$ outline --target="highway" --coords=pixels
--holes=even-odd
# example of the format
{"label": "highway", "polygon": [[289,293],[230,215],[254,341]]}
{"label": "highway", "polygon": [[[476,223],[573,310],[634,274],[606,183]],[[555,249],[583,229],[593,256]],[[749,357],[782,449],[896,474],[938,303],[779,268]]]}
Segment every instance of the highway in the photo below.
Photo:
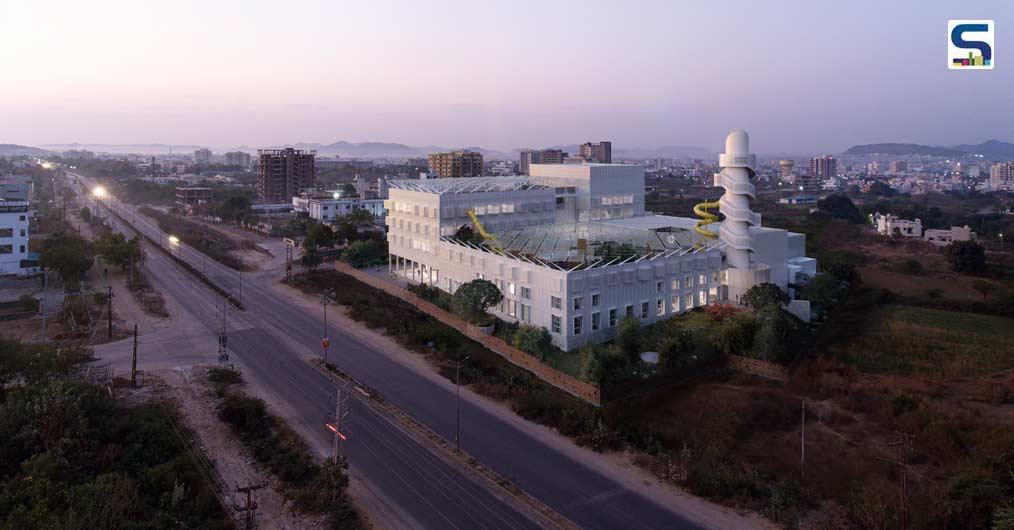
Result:
{"label": "highway", "polygon": [[[725,527],[725,523],[707,519],[707,513],[685,514],[631,488],[593,463],[574,457],[574,453],[519,424],[509,411],[478,402],[484,398],[461,394],[462,449],[505,477],[509,477],[528,493],[585,529],[688,529]],[[231,357],[268,386],[294,410],[304,424],[325,435],[321,426],[333,415],[334,390],[330,383],[305,362],[308,355],[320,353],[321,318],[319,309],[300,304],[273,285],[280,279],[273,275],[240,274],[185,246],[171,248],[196,268],[241,300],[247,311],[230,312],[229,348]],[[537,528],[537,524],[453,467],[449,466],[384,418],[370,412],[366,406],[356,406],[349,420],[350,439],[345,448],[353,473],[364,477],[390,504],[405,527],[477,529],[482,528]],[[332,340],[332,359],[340,368],[374,389],[428,428],[453,441],[455,429],[455,398],[453,386],[332,325],[327,331]],[[218,334],[221,298],[159,252],[151,249],[146,267],[163,293],[175,297],[205,328],[202,333]],[[152,238],[167,242],[169,237],[139,215],[134,218],[133,209],[110,198],[106,202]],[[217,356],[209,350],[205,357],[212,363]]]}

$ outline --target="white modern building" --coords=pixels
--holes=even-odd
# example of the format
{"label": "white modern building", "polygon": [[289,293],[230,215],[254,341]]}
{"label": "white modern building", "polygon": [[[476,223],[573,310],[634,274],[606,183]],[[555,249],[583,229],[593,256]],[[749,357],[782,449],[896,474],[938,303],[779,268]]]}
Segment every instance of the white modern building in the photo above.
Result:
{"label": "white modern building", "polygon": [[887,236],[898,235],[906,237],[922,238],[923,234],[921,219],[909,220],[902,219],[890,214],[880,214],[878,211],[874,216],[874,221],[876,225],[878,234]]}
{"label": "white modern building", "polygon": [[336,219],[348,215],[354,210],[361,209],[368,211],[376,218],[383,218],[386,214],[384,199],[342,198],[336,193],[331,196],[321,196],[317,197],[304,194],[292,198],[292,211],[305,213],[310,217],[322,223],[333,223]]}
{"label": "white modern building", "polygon": [[[700,219],[654,215],[644,210],[644,168],[618,164],[531,164],[529,176],[452,179],[394,180],[386,206],[391,272],[415,282],[427,283],[453,293],[460,284],[479,278],[494,282],[505,296],[502,304],[490,311],[504,319],[548,328],[555,344],[567,351],[588,342],[600,342],[614,338],[618,320],[631,315],[646,325],[696,307],[722,301],[737,302],[744,291],[756,283],[771,282],[791,292],[793,285],[816,273],[816,262],[804,256],[804,235],[760,226],[760,216],[748,209],[753,193],[753,156],[747,153],[748,139],[742,131],[731,133],[716,182],[727,190],[719,204],[726,221],[705,223]],[[456,238],[460,228],[471,226],[484,235],[483,240]],[[808,302],[796,301],[790,309],[808,319]],[[703,223],[718,231],[698,230]]]}
{"label": "white modern building", "polygon": [[974,240],[976,237],[976,233],[972,231],[968,225],[961,227],[952,226],[950,229],[927,229],[924,234],[924,239],[930,243],[939,246],[946,246],[956,241],[963,241]]}
{"label": "white modern building", "polygon": [[20,275],[35,272],[38,267],[26,263],[29,259],[29,221],[31,216],[30,201],[24,200],[10,200],[0,199],[0,275]]}

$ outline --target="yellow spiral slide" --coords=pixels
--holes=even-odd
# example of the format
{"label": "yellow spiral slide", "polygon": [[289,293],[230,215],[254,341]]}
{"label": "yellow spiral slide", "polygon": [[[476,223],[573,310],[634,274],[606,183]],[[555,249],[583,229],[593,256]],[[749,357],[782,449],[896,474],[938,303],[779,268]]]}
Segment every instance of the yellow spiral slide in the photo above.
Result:
{"label": "yellow spiral slide", "polygon": [[694,230],[695,232],[705,238],[714,239],[718,238],[718,233],[713,231],[707,230],[705,227],[710,224],[717,222],[721,218],[707,210],[719,207],[719,202],[705,202],[694,205],[693,212],[698,216],[702,218],[695,223]]}

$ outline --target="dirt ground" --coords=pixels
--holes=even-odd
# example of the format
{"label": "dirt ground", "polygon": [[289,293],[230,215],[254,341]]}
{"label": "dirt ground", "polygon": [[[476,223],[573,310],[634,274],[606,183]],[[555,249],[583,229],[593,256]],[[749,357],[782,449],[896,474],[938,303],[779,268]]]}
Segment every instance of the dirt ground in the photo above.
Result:
{"label": "dirt ground", "polygon": [[270,473],[259,468],[252,454],[236,437],[234,433],[217,416],[213,391],[207,381],[208,365],[192,365],[161,371],[157,375],[163,379],[170,388],[172,397],[176,400],[188,426],[200,440],[199,446],[213,463],[220,478],[232,490],[225,493],[234,504],[242,505],[246,500],[234,491],[236,487],[253,484],[268,483],[269,487],[257,491],[254,496],[258,506],[257,527],[283,530],[319,527],[322,523],[321,519],[293,513]]}

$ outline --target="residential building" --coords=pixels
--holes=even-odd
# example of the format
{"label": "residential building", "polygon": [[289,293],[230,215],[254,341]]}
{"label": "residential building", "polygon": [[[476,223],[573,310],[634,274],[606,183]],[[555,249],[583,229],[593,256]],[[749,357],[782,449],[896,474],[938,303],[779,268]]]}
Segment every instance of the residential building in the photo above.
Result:
{"label": "residential building", "polygon": [[587,142],[579,146],[579,155],[590,163],[612,163],[611,148],[611,142],[607,141],[602,141],[597,143]]}
{"label": "residential building", "polygon": [[957,227],[953,226],[949,229],[927,229],[924,235],[924,239],[928,242],[937,246],[946,246],[956,241],[966,241],[976,239],[976,233],[971,231],[970,226],[966,225],[962,227]]}
{"label": "residential building", "polygon": [[383,199],[341,198],[337,192],[331,195],[315,195],[303,194],[292,198],[292,211],[305,214],[309,217],[323,223],[333,224],[336,219],[349,215],[354,210],[365,210],[371,213],[375,218],[380,219],[385,218],[386,212]]}
{"label": "residential building", "polygon": [[258,179],[256,184],[259,201],[263,203],[276,204],[288,204],[292,197],[298,195],[299,190],[312,187],[315,181],[315,150],[299,150],[291,148],[282,149],[266,149],[258,150]]}
{"label": "residential building", "polygon": [[517,165],[515,162],[507,160],[498,160],[490,162],[487,172],[488,175],[493,176],[512,176],[518,174]]}
{"label": "residential building", "polygon": [[238,166],[242,168],[249,168],[251,163],[251,155],[248,153],[240,151],[236,151],[234,152],[229,152],[225,153],[225,161],[226,165],[234,166]]}
{"label": "residential building", "polygon": [[441,178],[480,177],[483,173],[483,155],[478,152],[463,150],[430,154],[428,158],[429,171]]}
{"label": "residential building", "polygon": [[793,182],[793,172],[795,161],[788,159],[779,160],[780,176],[781,180],[787,182]]}
{"label": "residential building", "polygon": [[822,185],[822,179],[814,175],[810,174],[811,175],[797,175],[794,177],[793,184],[795,188],[794,192],[798,193],[800,195],[816,197],[820,192]]}
{"label": "residential building", "polygon": [[906,161],[891,161],[889,165],[889,172],[895,174],[905,173],[908,169],[908,165]]}
{"label": "residential building", "polygon": [[990,168],[990,172],[989,187],[994,190],[1009,190],[1014,189],[1014,162],[994,163]]}
{"label": "residential building", "polygon": [[830,155],[826,155],[824,156],[811,158],[809,162],[809,175],[816,177],[820,180],[837,176],[837,160]]}
{"label": "residential building", "polygon": [[0,199],[0,275],[22,275],[37,271],[37,265],[30,260],[28,247],[29,241],[29,225],[32,214],[30,210],[30,200],[14,200]]}
{"label": "residential building", "polygon": [[192,211],[193,207],[210,202],[212,198],[212,189],[207,187],[176,187],[175,192],[176,198],[175,203],[179,208],[185,211]]}
{"label": "residential building", "polygon": [[519,175],[529,175],[530,164],[562,164],[568,156],[568,153],[558,149],[523,149],[520,153],[518,168]]}
{"label": "residential building", "polygon": [[30,177],[21,175],[0,175],[0,199],[25,201],[30,199],[33,192],[33,184]]}
{"label": "residential building", "polygon": [[[615,337],[619,320],[631,316],[646,325],[697,307],[727,300],[737,303],[747,288],[768,281],[790,291],[803,275],[815,275],[817,262],[803,255],[805,235],[760,226],[760,215],[749,211],[749,201],[755,192],[749,176],[756,158],[748,153],[747,133],[736,131],[726,141],[726,154],[721,155],[722,170],[713,182],[727,189],[719,204],[726,220],[709,224],[709,237],[693,231],[700,219],[654,215],[644,211],[644,169],[639,166],[614,164],[530,164],[530,176],[459,179],[392,180],[387,218],[390,272],[402,278],[430,285],[452,293],[462,284],[478,278],[496,283],[505,300],[490,311],[501,319],[547,328],[555,345],[568,351],[589,342],[601,342]],[[455,234],[465,225],[487,236],[482,244],[456,239]],[[789,308],[806,319],[810,315],[807,301],[793,301]]]}
{"label": "residential building", "polygon": [[876,225],[878,234],[889,236],[898,235],[906,237],[923,238],[921,219],[909,220],[901,219],[896,216],[889,214],[884,215],[877,212],[874,216],[874,221]]}
{"label": "residential building", "polygon": [[196,164],[206,164],[210,163],[212,156],[212,152],[208,149],[202,148],[194,151],[194,156]]}

